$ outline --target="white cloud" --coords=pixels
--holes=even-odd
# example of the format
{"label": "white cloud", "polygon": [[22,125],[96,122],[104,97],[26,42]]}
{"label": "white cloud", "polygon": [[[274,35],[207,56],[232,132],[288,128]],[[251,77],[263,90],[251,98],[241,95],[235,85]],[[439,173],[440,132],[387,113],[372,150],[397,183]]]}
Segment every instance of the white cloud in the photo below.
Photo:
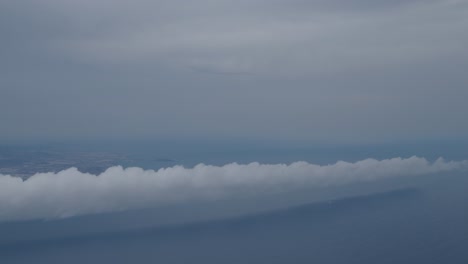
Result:
{"label": "white cloud", "polygon": [[0,175],[0,221],[32,219],[49,219],[96,213],[187,204],[194,202],[202,203],[217,200],[233,201],[247,197],[260,198],[270,195],[285,195],[299,189],[312,191],[332,186],[369,181],[398,176],[420,175],[468,168],[468,161],[448,162],[440,159],[432,164],[423,158],[413,157],[407,159],[397,158],[382,160],[367,159],[355,163],[341,162],[325,166],[316,165],[305,162],[296,162],[289,165],[283,164],[264,164],[254,163],[243,165],[234,163],[222,166],[197,165],[193,168],[186,168],[179,166],[161,169],[157,171],[134,168],[111,167],[98,176],[80,172],[76,169],[72,168],[56,173],[38,173],[25,180],[9,175]]}

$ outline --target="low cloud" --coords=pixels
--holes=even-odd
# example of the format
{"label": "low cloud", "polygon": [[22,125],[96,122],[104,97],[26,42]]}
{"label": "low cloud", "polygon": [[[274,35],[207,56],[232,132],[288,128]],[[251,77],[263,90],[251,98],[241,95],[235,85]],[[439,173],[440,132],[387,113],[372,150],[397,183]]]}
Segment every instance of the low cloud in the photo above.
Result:
{"label": "low cloud", "polygon": [[159,169],[158,171],[133,168],[112,167],[98,175],[83,173],[74,168],[55,173],[38,173],[25,180],[11,175],[0,175],[0,221],[61,218],[89,214],[147,208],[153,208],[221,200],[226,201],[234,201],[247,198],[261,198],[270,195],[283,195],[296,190],[312,191],[333,186],[377,180],[390,177],[420,175],[464,169],[468,168],[468,161],[450,162],[439,159],[432,163],[423,158],[413,157],[407,159],[397,158],[383,160],[367,159],[355,163],[341,162],[324,166],[301,162],[296,162],[289,165],[283,164],[266,164],[252,163],[244,165],[234,163],[221,166],[213,166],[200,164],[192,168],[185,168],[181,166]]}

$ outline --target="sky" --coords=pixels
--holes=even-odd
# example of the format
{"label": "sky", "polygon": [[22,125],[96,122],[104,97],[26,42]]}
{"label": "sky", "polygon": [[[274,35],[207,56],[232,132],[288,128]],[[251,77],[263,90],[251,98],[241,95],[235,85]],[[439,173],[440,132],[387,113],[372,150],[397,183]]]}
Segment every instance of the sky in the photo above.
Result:
{"label": "sky", "polygon": [[67,0],[2,0],[0,4],[0,138],[4,140],[146,139],[255,139],[328,141],[333,142],[377,142],[422,139],[468,139],[467,105],[468,63],[468,0],[410,0],[406,1],[360,0],[268,0],[206,0],[194,1],[164,0],[85,0],[81,1]]}

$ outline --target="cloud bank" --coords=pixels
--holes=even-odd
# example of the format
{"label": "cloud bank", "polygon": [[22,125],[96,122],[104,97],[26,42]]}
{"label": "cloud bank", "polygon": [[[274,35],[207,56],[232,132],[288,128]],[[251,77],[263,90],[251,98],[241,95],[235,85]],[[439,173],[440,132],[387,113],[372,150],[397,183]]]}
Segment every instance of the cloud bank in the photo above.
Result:
{"label": "cloud bank", "polygon": [[423,158],[412,157],[407,159],[397,158],[382,160],[368,159],[352,163],[340,161],[334,164],[322,166],[303,162],[296,162],[289,165],[283,164],[266,164],[252,163],[244,165],[234,163],[221,166],[213,166],[200,164],[192,168],[177,166],[161,169],[157,171],[138,168],[123,168],[119,166],[109,168],[99,175],[84,173],[72,168],[56,173],[38,173],[25,180],[9,175],[0,175],[0,221],[61,218],[89,214],[145,208],[153,208],[199,202],[203,203],[211,201],[244,199],[264,197],[268,195],[285,195],[296,190],[314,191],[318,188],[370,181],[391,177],[432,174],[445,171],[464,170],[468,168],[468,161],[450,162],[439,159],[432,163]]}

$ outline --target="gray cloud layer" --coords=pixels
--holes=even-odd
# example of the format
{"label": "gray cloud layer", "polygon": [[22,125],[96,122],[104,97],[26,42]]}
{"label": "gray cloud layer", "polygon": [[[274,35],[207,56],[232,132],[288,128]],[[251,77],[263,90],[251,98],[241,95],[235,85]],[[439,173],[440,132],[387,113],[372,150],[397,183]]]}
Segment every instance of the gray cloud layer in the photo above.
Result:
{"label": "gray cloud layer", "polygon": [[405,140],[424,138],[467,139],[468,125],[465,121],[468,108],[465,99],[468,95],[466,70],[468,66],[468,2],[464,0],[433,0],[387,1],[351,0],[311,1],[221,0],[181,1],[65,0],[19,1],[8,0],[0,2],[0,114],[2,139],[139,138],[250,138],[363,141]]}
{"label": "gray cloud layer", "polygon": [[[125,1],[60,1],[48,0],[40,3],[28,3],[53,17],[39,17],[39,22],[43,23],[53,31],[45,41],[46,48],[75,60],[83,60],[92,63],[146,62],[151,61],[177,68],[184,67],[222,73],[238,73],[298,75],[316,73],[341,73],[356,70],[357,62],[360,71],[412,63],[417,63],[462,54],[466,51],[468,40],[464,33],[468,22],[466,1],[393,1],[389,3],[382,1],[279,1],[198,1],[194,4],[183,1]],[[52,25],[56,20],[62,20],[66,25]]]}
{"label": "gray cloud layer", "polygon": [[204,203],[219,200],[251,204],[251,199],[256,199],[274,196],[285,196],[289,193],[301,190],[312,192],[331,186],[337,186],[346,184],[373,181],[391,177],[418,175],[468,169],[468,161],[448,162],[440,159],[432,163],[423,158],[412,157],[406,159],[398,158],[383,160],[366,159],[355,163],[339,162],[333,165],[323,166],[302,162],[293,163],[289,165],[281,164],[270,165],[255,163],[244,165],[234,163],[219,167],[200,164],[191,169],[177,166],[156,171],[133,168],[112,167],[99,175],[84,174],[73,168],[56,173],[39,173],[25,180],[7,175],[0,175],[0,221],[32,219],[50,219],[97,213],[146,208],[153,208]]}

